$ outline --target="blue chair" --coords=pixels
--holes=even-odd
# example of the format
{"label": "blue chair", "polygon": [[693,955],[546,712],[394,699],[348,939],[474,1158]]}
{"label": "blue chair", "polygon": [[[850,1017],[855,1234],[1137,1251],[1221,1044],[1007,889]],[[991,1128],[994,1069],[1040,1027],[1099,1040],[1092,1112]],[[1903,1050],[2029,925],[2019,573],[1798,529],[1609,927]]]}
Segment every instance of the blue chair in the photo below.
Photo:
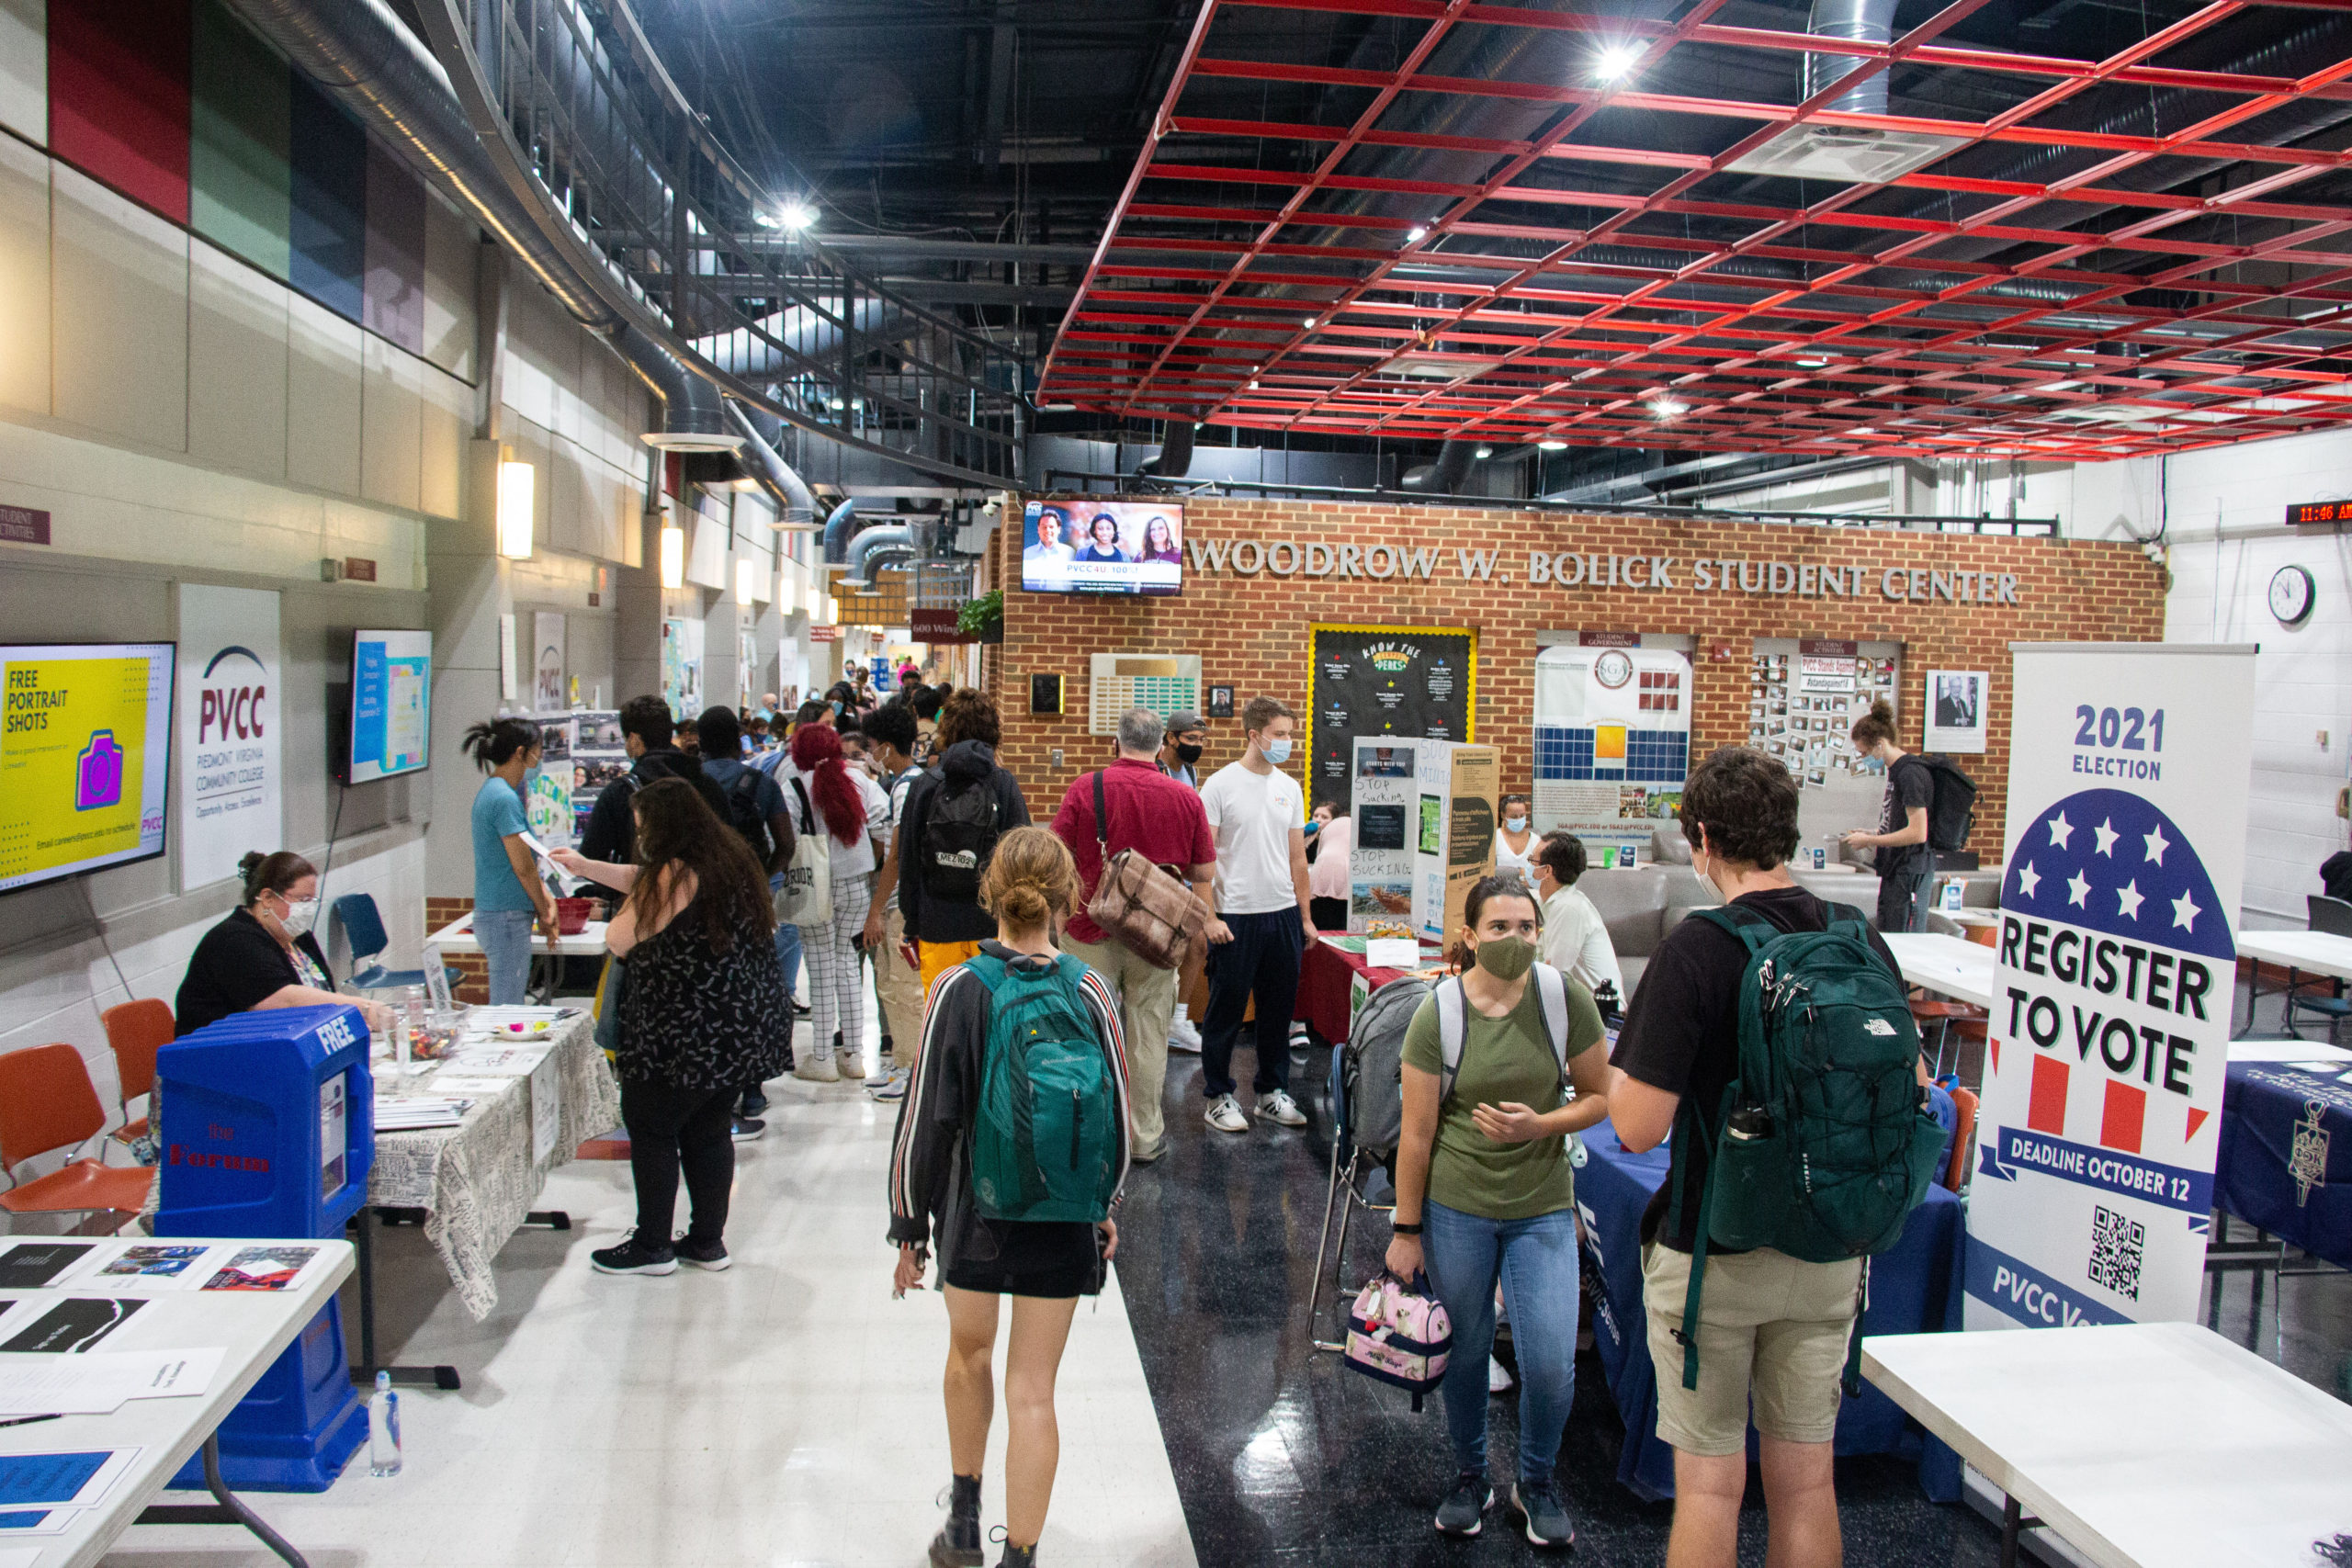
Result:
{"label": "blue chair", "polygon": [[[2298,1013],[2313,1014],[2325,1021],[2331,1040],[2337,1025],[2352,1015],[2352,999],[2346,997],[2344,981],[2321,978],[2302,982],[2290,969],[2284,1025],[2288,1032],[2300,1038]],[[2308,927],[2312,931],[2337,936],[2352,936],[2352,903],[2321,895],[2307,895]],[[2313,995],[2304,990],[2305,985],[2328,987],[2326,994]]]}
{"label": "blue chair", "polygon": [[[340,923],[352,953],[354,971],[347,983],[360,991],[401,989],[426,985],[425,970],[390,971],[377,961],[389,946],[389,937],[373,897],[361,892],[339,897],[332,905],[334,919]],[[445,966],[445,974],[453,987],[460,977],[456,968]]]}

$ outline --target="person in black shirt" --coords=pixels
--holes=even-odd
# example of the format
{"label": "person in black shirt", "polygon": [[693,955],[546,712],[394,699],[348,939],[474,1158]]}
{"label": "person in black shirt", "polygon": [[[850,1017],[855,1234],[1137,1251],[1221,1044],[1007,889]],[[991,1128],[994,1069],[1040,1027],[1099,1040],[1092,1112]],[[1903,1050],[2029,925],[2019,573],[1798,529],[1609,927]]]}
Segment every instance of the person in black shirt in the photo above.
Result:
{"label": "person in black shirt", "polygon": [[176,1033],[182,1037],[235,1013],[290,1007],[349,1004],[358,1009],[372,1034],[390,1027],[390,1009],[373,1000],[340,995],[312,931],[318,909],[318,877],[314,867],[301,855],[283,851],[269,854],[249,853],[239,863],[243,884],[241,905],[203,936],[192,956],[175,1002]]}
{"label": "person in black shirt", "polygon": [[2352,901],[2352,852],[2339,851],[2324,863],[2320,870],[2325,896],[2338,900]]}
{"label": "person in black shirt", "polygon": [[694,784],[715,814],[726,819],[726,801],[695,760],[674,747],[673,719],[663,698],[644,694],[624,703],[617,715],[626,750],[633,763],[628,777],[600,791],[582,837],[579,852],[587,859],[611,863],[632,864],[635,857],[634,796],[644,785],[663,778],[676,777]]}
{"label": "person in black shirt", "polygon": [[1924,762],[1896,747],[1894,715],[1883,698],[1851,726],[1851,740],[1861,756],[1880,760],[1888,770],[1879,831],[1850,831],[1844,840],[1849,846],[1873,848],[1880,882],[1877,924],[1881,931],[1924,931],[1928,906],[1922,893],[1934,870],[1934,854],[1928,842],[1928,812],[1933,792],[1932,774]]}
{"label": "person in black shirt", "polygon": [[[1679,1565],[1735,1563],[1750,1406],[1759,1431],[1772,1562],[1836,1563],[1841,1556],[1831,1456],[1844,1359],[1860,1291],[1860,1262],[1807,1264],[1769,1248],[1733,1253],[1709,1246],[1700,1324],[1700,1388],[1690,1390],[1665,1370],[1681,1361],[1678,1340],[1712,1145],[1705,1137],[1675,1139],[1672,1171],[1645,1211],[1642,1228],[1645,1309],[1659,1398],[1658,1434],[1674,1447],[1677,1498],[1668,1560]],[[1737,1068],[1739,1004],[1748,957],[1745,943],[1710,920],[1689,919],[1668,933],[1644,975],[1613,1055],[1608,1099],[1611,1124],[1628,1151],[1644,1152],[1664,1141],[1686,1096],[1712,1121]],[[1792,882],[1787,863],[1799,842],[1797,785],[1781,762],[1750,748],[1725,747],[1693,770],[1685,790],[1680,826],[1692,846],[1692,868],[1726,898],[1790,931],[1826,930],[1832,908]],[[1869,933],[1872,951],[1897,975],[1900,967],[1877,932]],[[1684,1201],[1674,1213],[1678,1175]]]}

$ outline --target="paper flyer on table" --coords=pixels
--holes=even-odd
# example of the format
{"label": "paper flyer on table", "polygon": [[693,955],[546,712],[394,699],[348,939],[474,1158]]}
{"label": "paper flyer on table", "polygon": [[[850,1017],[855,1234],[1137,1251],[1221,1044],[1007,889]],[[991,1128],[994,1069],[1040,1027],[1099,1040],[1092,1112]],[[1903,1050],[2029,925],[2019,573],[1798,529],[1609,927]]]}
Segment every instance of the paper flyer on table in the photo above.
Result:
{"label": "paper flyer on table", "polygon": [[130,1399],[170,1397],[202,1393],[209,1387],[225,1354],[220,1347],[195,1349],[103,1352],[67,1357],[40,1355],[0,1357],[0,1416],[33,1414],[108,1414]]}
{"label": "paper flyer on table", "polygon": [[514,1080],[511,1076],[467,1076],[445,1071],[434,1078],[429,1087],[435,1093],[470,1098],[495,1098],[514,1088]]}
{"label": "paper flyer on table", "polygon": [[[33,1507],[29,1508],[0,1508],[0,1538],[55,1535],[72,1528],[85,1510],[75,1508]],[[30,1548],[8,1552],[0,1562],[10,1558],[28,1565],[39,1559],[40,1548]]]}
{"label": "paper flyer on table", "polygon": [[98,1261],[87,1275],[86,1282],[106,1289],[148,1293],[192,1289],[207,1277],[208,1269],[220,1261],[213,1247],[204,1244],[137,1242],[123,1247]]}
{"label": "paper flyer on table", "polygon": [[[0,1455],[0,1507],[13,1510],[79,1508],[97,1505],[144,1450],[138,1446],[123,1448]],[[20,1525],[0,1525],[0,1529],[27,1529]]]}
{"label": "paper flyer on table", "polygon": [[296,1244],[240,1246],[201,1288],[207,1292],[272,1292],[291,1289],[307,1271],[318,1266],[322,1248],[317,1245]]}
{"label": "paper flyer on table", "polygon": [[486,1043],[464,1047],[445,1060],[469,1075],[519,1077],[530,1074],[549,1053],[548,1045],[505,1045]]}

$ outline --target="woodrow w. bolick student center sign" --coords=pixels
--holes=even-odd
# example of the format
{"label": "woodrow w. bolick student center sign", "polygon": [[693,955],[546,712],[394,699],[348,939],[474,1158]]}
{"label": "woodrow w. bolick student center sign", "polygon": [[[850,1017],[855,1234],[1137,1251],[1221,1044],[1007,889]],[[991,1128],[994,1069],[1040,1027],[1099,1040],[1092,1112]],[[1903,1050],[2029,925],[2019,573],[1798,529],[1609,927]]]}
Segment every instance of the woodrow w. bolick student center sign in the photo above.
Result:
{"label": "woodrow w. bolick student center sign", "polygon": [[[1892,567],[1882,570],[1873,563],[1836,566],[1771,560],[1699,558],[1685,562],[1673,556],[1529,551],[1525,579],[1529,584],[1605,589],[1665,590],[1686,586],[1677,574],[1687,573],[1688,586],[1700,591],[1807,597],[1860,597],[1872,590],[1886,600],[1984,604],[2018,604],[2018,576],[2008,572]],[[1302,542],[1290,539],[1226,541],[1193,538],[1185,541],[1194,573],[1384,579],[1431,579],[1448,566],[1464,580],[1509,581],[1509,569],[1498,573],[1499,550]]]}

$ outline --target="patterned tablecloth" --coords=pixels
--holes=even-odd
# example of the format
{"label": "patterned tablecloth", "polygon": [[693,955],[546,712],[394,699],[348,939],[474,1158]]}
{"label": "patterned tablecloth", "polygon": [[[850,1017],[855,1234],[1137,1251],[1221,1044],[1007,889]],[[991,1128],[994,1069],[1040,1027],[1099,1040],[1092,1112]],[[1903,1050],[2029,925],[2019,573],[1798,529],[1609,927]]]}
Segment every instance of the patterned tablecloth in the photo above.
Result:
{"label": "patterned tablecloth", "polygon": [[2216,1201],[2220,1209],[2340,1268],[2352,1269],[2352,1070],[2339,1060],[2234,1061],[2229,1064],[2217,1157]]}
{"label": "patterned tablecloth", "polygon": [[[494,1257],[530,1212],[551,1169],[571,1160],[581,1143],[610,1132],[619,1124],[619,1090],[610,1065],[593,1039],[593,1020],[583,1012],[558,1024],[549,1055],[560,1105],[554,1138],[541,1159],[533,1159],[533,1121],[528,1077],[515,1077],[503,1093],[477,1100],[458,1127],[378,1134],[368,1194],[370,1205],[426,1210],[425,1233],[473,1319],[486,1319],[497,1303]],[[434,1077],[427,1076],[415,1092],[433,1093]],[[473,1075],[453,1065],[452,1074]]]}

